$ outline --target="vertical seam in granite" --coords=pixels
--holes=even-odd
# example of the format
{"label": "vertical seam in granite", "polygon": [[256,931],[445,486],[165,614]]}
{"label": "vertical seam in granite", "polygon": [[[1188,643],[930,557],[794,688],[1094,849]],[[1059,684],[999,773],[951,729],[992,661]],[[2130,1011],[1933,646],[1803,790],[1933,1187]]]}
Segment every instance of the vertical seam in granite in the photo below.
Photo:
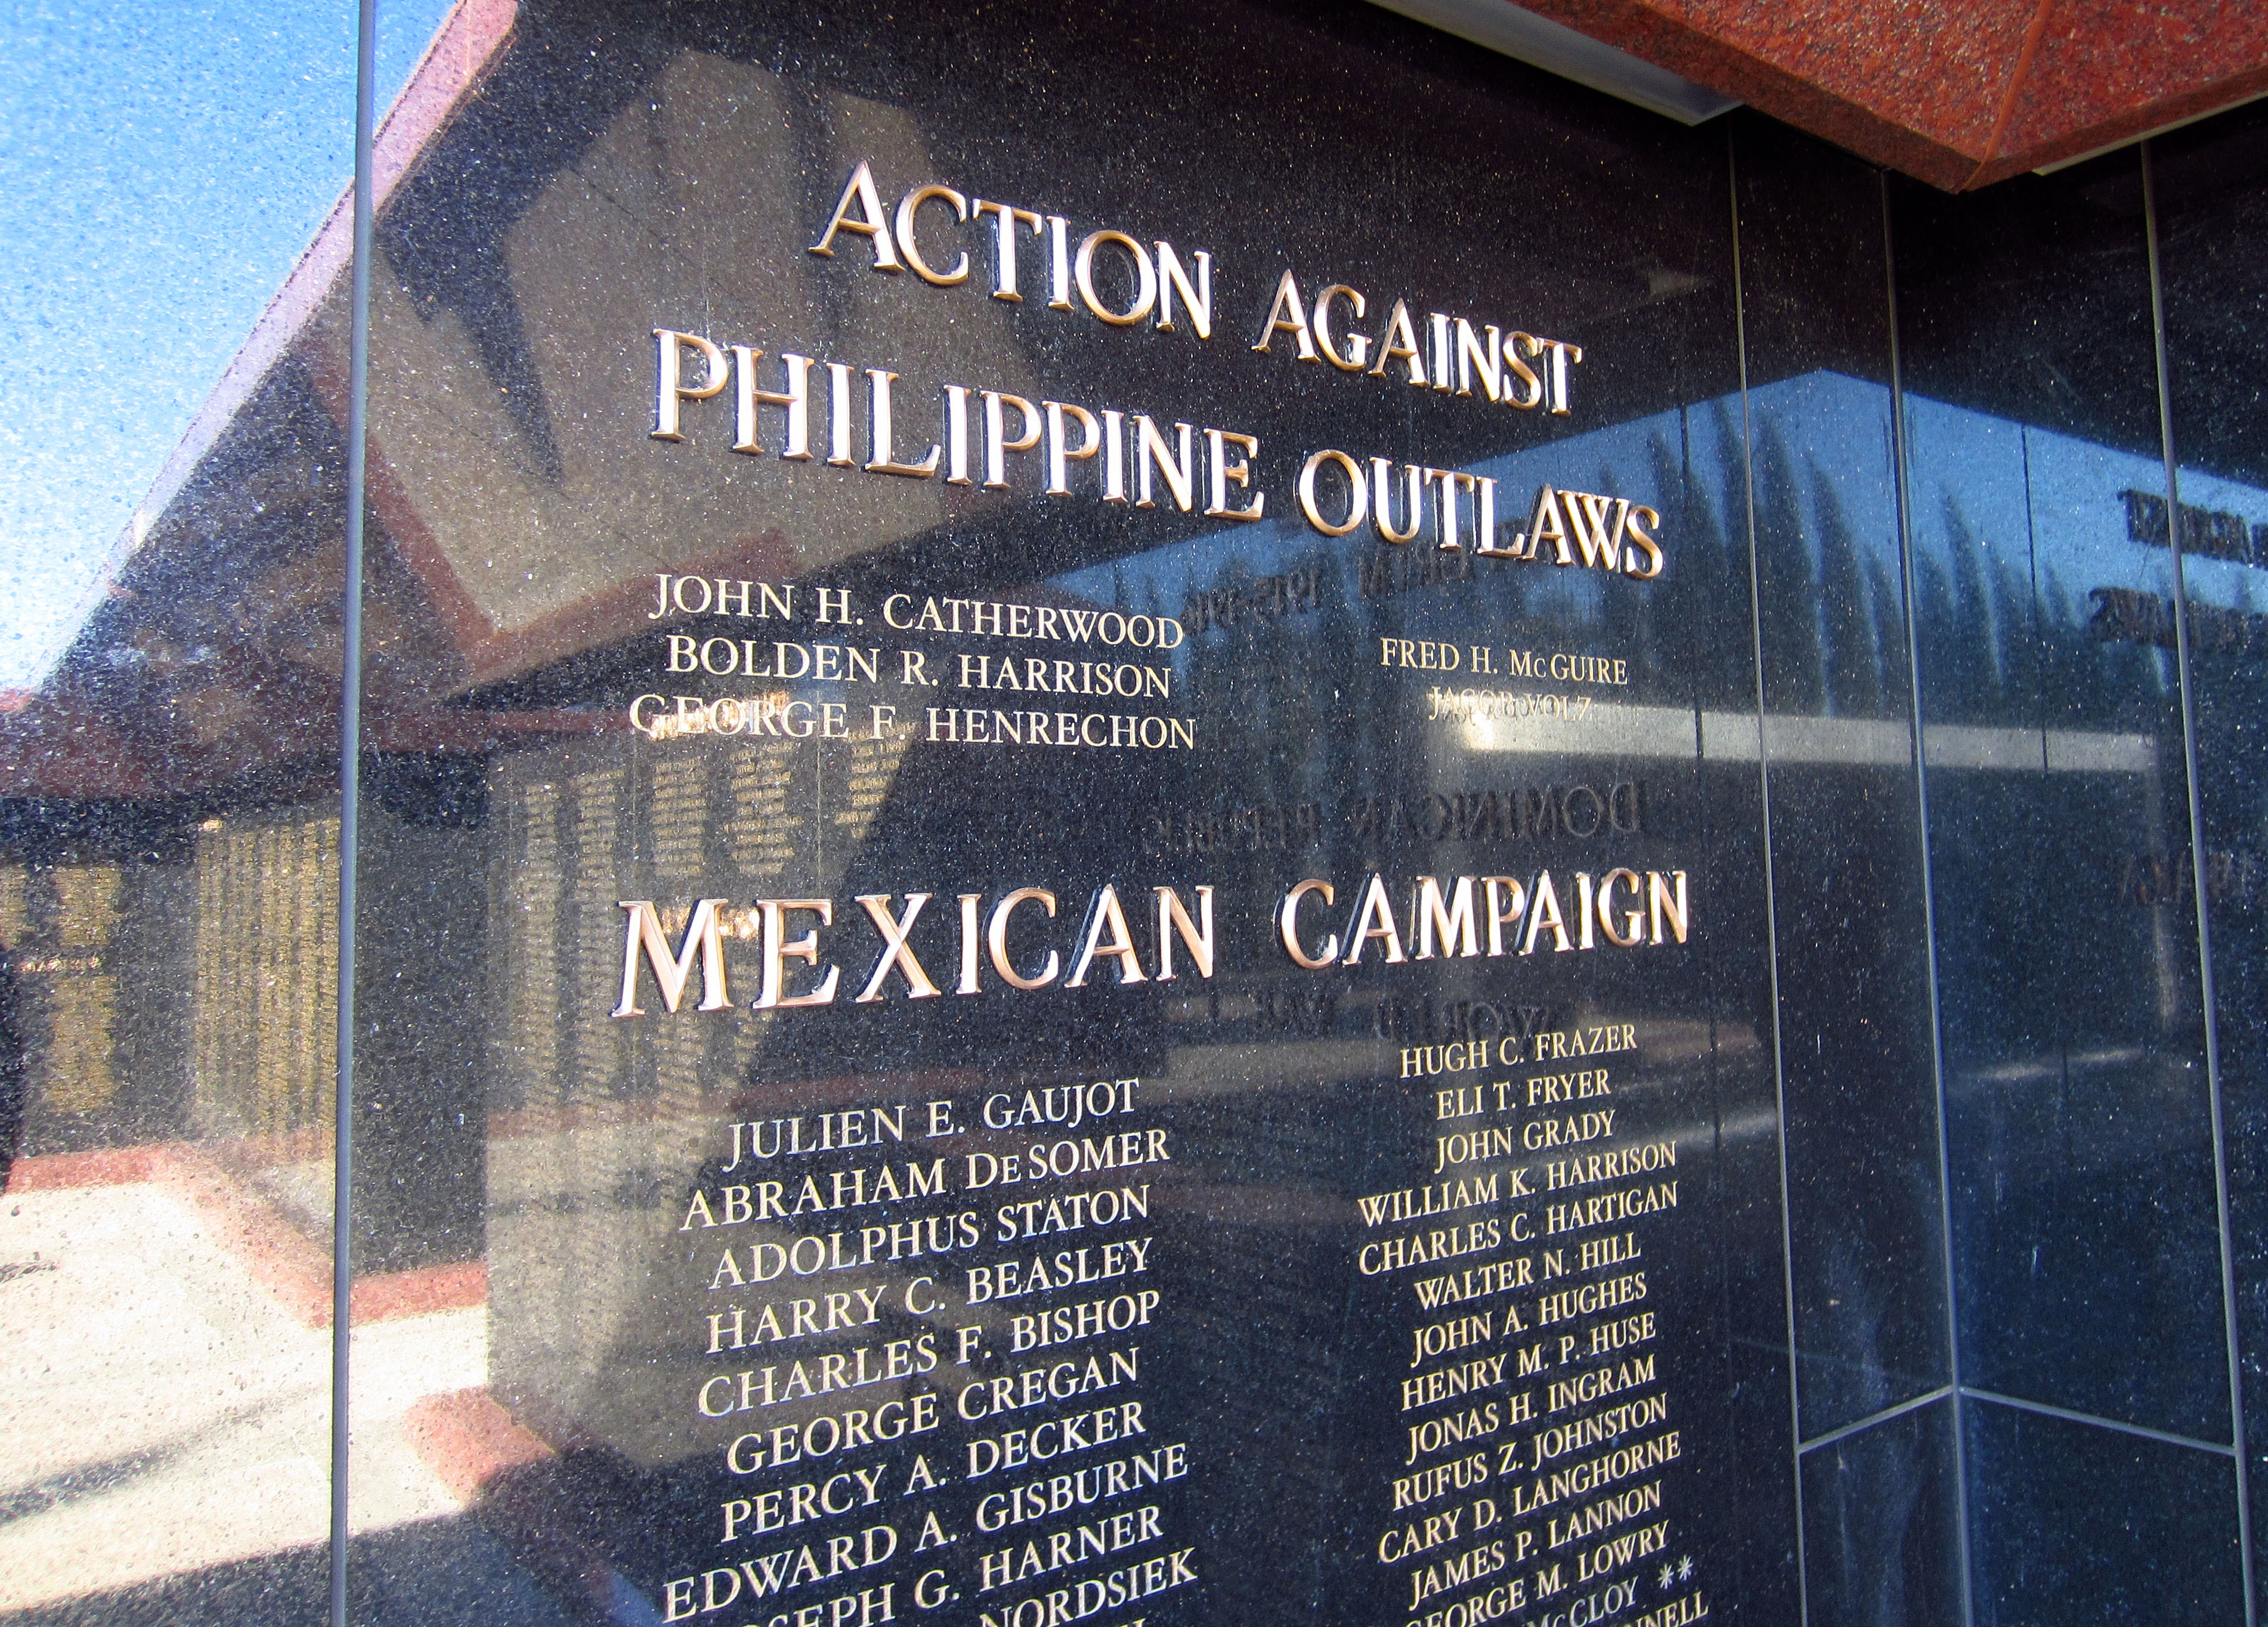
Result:
{"label": "vertical seam in granite", "polygon": [[347,1627],[350,1521],[352,1242],[352,1142],[359,773],[361,737],[364,521],[365,517],[370,279],[374,233],[376,0],[359,0],[354,125],[355,161],[352,209],[344,554],[342,571],[340,769],[341,800],[334,1142],[328,1574],[328,1627]]}
{"label": "vertical seam in granite", "polygon": [[2218,1041],[2218,1005],[2209,913],[2190,627],[2187,615],[2183,522],[2166,334],[2152,144],[2146,140],[2139,147],[2148,283],[2173,581],[2176,664],[2199,973],[2199,989],[2223,1303],[2225,1345],[2235,1484],[2240,1569],[2245,1627],[2256,1627],[2257,1609],[2254,1594],[2247,1451],[2221,1073]]}
{"label": "vertical seam in granite", "polygon": [[1972,188],[1995,158],[2012,120],[2016,99],[2044,36],[2046,25],[2055,0],[2039,0],[2004,92],[1988,140],[1973,172],[1959,190]]}
{"label": "vertical seam in granite", "polygon": [[1740,202],[1735,134],[1727,128],[1726,144],[1736,349],[1741,404],[1743,479],[1750,576],[1751,639],[1756,713],[1757,764],[1775,1112],[1790,1433],[1788,1443],[1800,1624],[1809,1627],[1809,1607],[1803,1487],[1802,1430],[1792,1253],[1792,1216],[1788,1176],[1786,1110],[1774,869],[1753,449],[1740,230]]}
{"label": "vertical seam in granite", "polygon": [[1931,1066],[1934,1088],[1941,1266],[1944,1275],[1944,1320],[1953,1447],[1955,1544],[1962,1627],[1974,1622],[1965,1423],[1950,1175],[1949,1131],[1944,1049],[1922,685],[1919,666],[1918,601],[1911,523],[1910,446],[1906,432],[1893,212],[1888,174],[1876,172],[1885,278],[1884,294],[1889,346],[1894,493],[1907,648],[1910,716],[1914,767]]}

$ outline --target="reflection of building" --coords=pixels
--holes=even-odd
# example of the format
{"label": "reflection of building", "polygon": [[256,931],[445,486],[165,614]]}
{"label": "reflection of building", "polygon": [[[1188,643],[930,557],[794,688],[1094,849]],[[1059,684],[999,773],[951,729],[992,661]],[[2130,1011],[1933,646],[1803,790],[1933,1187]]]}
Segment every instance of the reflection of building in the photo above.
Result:
{"label": "reflection of building", "polygon": [[[1760,1619],[1824,1613],[1948,1621],[2031,1555],[2080,1538],[2127,1587],[2157,1550],[2219,1555],[2239,1528],[2231,1364],[2268,1332],[2233,1294],[2255,1257],[2253,611],[2240,544],[2267,516],[2268,465],[2198,426],[2169,495],[2157,436],[2167,401],[2118,393],[2151,363],[2100,358],[2228,297],[2199,283],[2216,233],[2252,207],[2165,160],[2182,213],[2145,216],[2132,153],[1969,208],[1871,176],[1755,117],[1689,136],[1364,11],[1294,20],[1259,7],[1217,32],[1021,12],[1016,24],[790,6],[636,18],[481,0],[454,13],[381,143],[370,397],[350,1321],[437,1317],[447,1358],[402,1357],[364,1396],[395,1524],[470,1502],[541,1583],[631,1620],[713,1487],[686,1388],[706,1303],[671,1213],[714,1170],[718,1123],[1094,1068],[1138,1071],[1183,1150],[1160,1203],[1183,1323],[1153,1356],[1215,1442],[1240,1447],[1183,1506],[1229,1553],[1260,1528],[1300,1533],[1278,1570],[1224,1574],[1211,1607],[1242,1615],[1375,1613],[1349,1464],[1367,1473],[1379,1307],[1334,1296],[1350,1193],[1385,1189],[1395,1120],[1380,1092],[1402,1045],[1625,1019],[1649,1035],[1625,1098],[1706,1148],[1708,1223],[1660,1246],[1661,1301],[1691,1316],[1673,1359],[1707,1492],[1678,1505],[1710,1575]],[[100,1181],[180,1194],[310,1320],[328,1312],[341,827],[348,221],[331,221],[147,507],[116,587],[42,695],[0,719],[0,942],[26,1192]],[[674,685],[658,573],[791,584],[867,602],[908,587],[1145,614],[1182,614],[1189,639],[1167,662],[1202,751],[1162,760],[892,737],[665,737],[625,722],[629,703]],[[754,983],[755,897],[933,896],[916,948],[952,956],[954,897],[1045,883],[1074,911],[1104,883],[1217,890],[1225,944],[1204,981],[1086,998],[859,1004],[643,1022],[608,1016],[620,986],[624,899],[729,899],[735,986]],[[1274,502],[1261,524],[1058,502],[859,467],[872,397],[846,385],[850,467],[730,451],[722,393],[689,406],[682,446],[649,435],[654,328],[817,359],[814,421],[834,429],[830,368],[895,370],[905,425],[946,385],[1134,404],[1255,434]],[[893,199],[932,178],[1211,246],[1220,338],[1125,334],[805,251],[864,159]],[[1291,880],[1690,868],[1704,941],[1660,961],[1378,967],[1319,977],[1270,954],[1267,905]],[[1332,443],[1644,502],[1665,517],[1657,585],[1307,530],[1285,495],[1291,449]],[[1487,309],[1586,348],[1583,412],[1523,416],[1254,355],[1248,309],[1286,264]],[[1611,686],[1506,672],[1448,710],[1376,655],[1380,642],[1614,653]],[[794,700],[919,717],[888,666]],[[2040,1485],[2104,1491],[2117,1546],[2070,1510],[2024,1502]],[[1470,176],[1550,254],[1503,253]],[[954,1294],[893,1316],[894,1337],[953,1331]],[[2147,253],[2162,248],[2174,292],[2152,303]],[[1035,83],[1034,61],[1084,65],[1079,83]]]}

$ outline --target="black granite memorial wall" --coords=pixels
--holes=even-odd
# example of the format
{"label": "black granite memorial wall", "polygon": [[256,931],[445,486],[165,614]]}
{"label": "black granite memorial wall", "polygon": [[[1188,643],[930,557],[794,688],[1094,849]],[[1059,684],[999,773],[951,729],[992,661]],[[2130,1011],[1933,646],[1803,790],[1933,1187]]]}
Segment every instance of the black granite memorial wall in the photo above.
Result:
{"label": "black granite memorial wall", "polygon": [[[1204,1627],[1232,1621],[1434,1627],[2252,1620],[2262,1397],[2259,616],[2268,540],[2256,114],[1959,199],[1926,192],[1747,113],[1684,128],[1367,6],[528,3],[460,7],[379,140],[364,292],[348,277],[352,214],[328,226],[150,507],[145,535],[12,739],[26,792],[0,804],[0,920],[17,1217],[170,1271],[186,1415],[230,1419],[228,1340],[315,1352],[346,1322],[342,1460],[291,1477],[195,1454],[217,1421],[89,1455],[107,1381],[11,1381],[52,1415],[0,1517],[22,1620],[314,1619],[334,1554],[347,1619],[775,1627]],[[161,1470],[236,1511],[144,1559],[73,1557]],[[4,1311],[35,1341],[69,1324],[61,1297]],[[124,1317],[143,1279],[91,1277]]]}

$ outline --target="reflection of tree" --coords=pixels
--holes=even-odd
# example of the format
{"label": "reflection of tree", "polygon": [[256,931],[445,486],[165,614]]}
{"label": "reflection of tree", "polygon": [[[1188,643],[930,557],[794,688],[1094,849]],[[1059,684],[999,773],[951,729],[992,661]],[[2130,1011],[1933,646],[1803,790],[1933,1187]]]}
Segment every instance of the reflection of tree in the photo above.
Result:
{"label": "reflection of tree", "polygon": [[1904,705],[1897,698],[1906,692],[1909,672],[1904,640],[1905,613],[1903,595],[1890,561],[1870,550],[1865,562],[1869,619],[1873,626],[1884,709],[1903,712]]}
{"label": "reflection of tree", "polygon": [[[1388,729],[1383,696],[1376,693],[1381,678],[1375,663],[1364,659],[1365,630],[1357,600],[1357,567],[1351,558],[1334,561],[1322,567],[1316,641],[1323,663],[1314,679],[1314,703],[1328,715],[1352,715],[1373,736],[1358,749],[1366,755],[1382,751]],[[1346,835],[1344,824],[1335,817],[1335,803],[1345,789],[1344,765],[1319,750],[1314,761],[1307,794],[1326,810],[1326,846]],[[1332,691],[1328,700],[1322,692],[1327,685]]]}
{"label": "reflection of tree", "polygon": [[1988,546],[1971,525],[1957,495],[1948,491],[1942,502],[1940,539],[1916,539],[1918,633],[1925,649],[1923,684],[1930,722],[2104,728],[2136,721],[2132,698],[2145,697],[2149,707],[2161,702],[2166,685],[2165,663],[2143,646],[2101,642],[2090,630],[2091,605],[2074,598],[2055,572],[2043,571],[2036,594],[2033,571]]}
{"label": "reflection of tree", "polygon": [[[1655,634],[1666,617],[1714,612],[1741,625],[1741,635],[1694,641],[1704,705],[1736,708],[1754,705],[1746,484],[1754,468],[1756,581],[1766,705],[1774,712],[1875,717],[1903,713],[1907,688],[1905,610],[1896,535],[1867,535],[1852,518],[1852,479],[1889,478],[1870,462],[1828,457],[1821,426],[1767,406],[1752,419],[1753,459],[1744,465],[1736,399],[1712,402],[1688,415],[1695,444],[1684,467],[1662,436],[1648,442],[1655,491],[1685,494],[1675,524],[1675,598],[1609,602],[1608,630],[1645,653],[1653,674],[1678,658]],[[1918,522],[1913,542],[1922,690],[1931,722],[2081,728],[2153,728],[2170,680],[2170,662],[2147,646],[2102,642],[2090,625],[2095,605],[2051,571],[2033,572],[2022,551],[1991,547],[1962,508],[1961,470],[1926,470],[1948,487],[1934,525]]]}
{"label": "reflection of tree", "polygon": [[2007,565],[1988,554],[1984,539],[1973,533],[1955,497],[1947,495],[1944,519],[1949,546],[1952,604],[1957,622],[1948,629],[1950,660],[1959,686],[1955,693],[1969,703],[1970,715],[1984,718],[2004,718],[2012,692],[2023,693],[2022,668],[2032,665],[2016,630],[2029,622],[2029,595],[2011,578]]}
{"label": "reflection of tree", "polygon": [[1874,717],[1882,715],[1887,694],[1881,656],[1883,647],[1898,632],[1896,622],[1883,623],[1884,598],[1876,580],[1881,574],[1878,551],[1867,546],[1852,531],[1833,480],[1815,456],[1807,458],[1817,526],[1826,647],[1823,652],[1823,678],[1828,709],[1836,715]]}
{"label": "reflection of tree", "polygon": [[[1587,476],[1595,488],[1658,504],[1671,555],[1668,574],[1650,587],[1537,564],[1472,562],[1476,580],[1419,581],[1418,545],[1389,551],[1363,535],[1292,559],[1263,539],[1253,553],[1191,563],[1184,585],[1189,594],[1241,590],[1242,608],[1228,624],[1194,633],[1183,659],[1187,693],[1233,744],[1173,795],[1194,806],[1318,805],[1327,846],[1347,839],[1336,812],[1349,792],[1381,793],[1385,766],[1407,763],[1407,676],[1379,667],[1380,638],[1474,636],[1505,614],[1590,639],[1630,658],[1637,689],[1719,710],[1754,707],[1760,641],[1766,705],[1775,713],[1868,718],[1903,715],[1910,685],[1898,537],[1865,496],[1890,473],[1859,438],[1774,405],[1756,412],[1745,430],[1732,397],[1705,402],[1650,430],[1638,460],[1609,456]],[[2161,651],[2097,640],[2088,624],[2094,607],[2049,571],[2037,583],[2021,550],[1987,546],[1962,503],[1959,470],[1952,477],[1935,524],[1918,524],[1913,540],[1923,698],[1931,722],[2104,729],[2156,725],[2136,710],[2161,703],[2167,686]],[[1313,607],[1270,617],[1253,610],[1255,582],[1269,572],[1313,568],[1319,583]],[[1749,482],[1754,471],[1755,577],[1751,578]]]}
{"label": "reflection of tree", "polygon": [[1761,622],[1764,702],[1769,712],[1816,715],[1825,703],[1826,671],[1818,633],[1817,607],[1821,588],[1804,520],[1800,490],[1785,436],[1776,414],[1763,414],[1753,457],[1757,561],[1756,598]]}
{"label": "reflection of tree", "polygon": [[[2075,599],[2058,574],[2043,570],[2036,644],[2040,692],[2045,699],[2049,722],[2055,726],[2139,727],[2154,731],[2164,724],[2155,712],[2169,700],[2175,673],[2171,654],[2138,644],[2102,641],[2091,630],[2094,606],[2084,596]],[[2145,713],[2137,714],[2135,700],[2140,698]]]}
{"label": "reflection of tree", "polygon": [[1754,705],[1753,650],[1746,636],[1731,636],[1731,629],[1747,627],[1749,579],[1742,436],[1728,400],[1711,402],[1706,414],[1689,414],[1689,449],[1695,425],[1712,443],[1715,454],[1714,483],[1700,471],[1700,459],[1689,450],[1683,467],[1662,444],[1654,453],[1659,490],[1685,494],[1679,512],[1682,546],[1675,573],[1689,584],[1683,601],[1690,619],[1717,624],[1705,634],[1697,627],[1690,641],[1698,702],[1704,707],[1719,709]]}

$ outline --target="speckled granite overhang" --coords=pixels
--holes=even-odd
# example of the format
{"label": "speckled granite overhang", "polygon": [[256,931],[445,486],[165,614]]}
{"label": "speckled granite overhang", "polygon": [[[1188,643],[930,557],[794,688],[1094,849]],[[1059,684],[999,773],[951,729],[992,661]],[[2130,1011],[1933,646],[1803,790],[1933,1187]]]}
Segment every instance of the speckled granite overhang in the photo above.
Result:
{"label": "speckled granite overhang", "polygon": [[2085,154],[2268,92],[2268,8],[2220,0],[1817,0],[1800,5],[1763,0],[1530,0],[1529,10],[1749,104],[1871,159],[1951,191],[1967,190]]}

